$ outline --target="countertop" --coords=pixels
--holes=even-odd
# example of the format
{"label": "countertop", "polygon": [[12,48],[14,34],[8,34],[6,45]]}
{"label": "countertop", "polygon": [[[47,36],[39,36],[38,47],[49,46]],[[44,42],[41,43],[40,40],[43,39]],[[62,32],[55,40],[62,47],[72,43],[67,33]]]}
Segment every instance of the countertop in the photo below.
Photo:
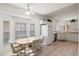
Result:
{"label": "countertop", "polygon": [[73,32],[69,31],[65,32],[57,32],[59,31],[53,33],[62,34],[79,34],[79,32]]}

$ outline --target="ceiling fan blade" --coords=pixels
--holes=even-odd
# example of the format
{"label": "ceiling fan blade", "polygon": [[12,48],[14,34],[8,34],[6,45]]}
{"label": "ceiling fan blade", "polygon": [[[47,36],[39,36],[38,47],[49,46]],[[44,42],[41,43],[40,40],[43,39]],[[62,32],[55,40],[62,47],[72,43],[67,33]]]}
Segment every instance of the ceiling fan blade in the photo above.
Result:
{"label": "ceiling fan blade", "polygon": [[29,5],[29,3],[27,3],[26,8],[27,12],[28,11],[30,10]]}
{"label": "ceiling fan blade", "polygon": [[40,15],[38,13],[30,9],[29,3],[27,3],[26,10],[26,14],[31,15]]}

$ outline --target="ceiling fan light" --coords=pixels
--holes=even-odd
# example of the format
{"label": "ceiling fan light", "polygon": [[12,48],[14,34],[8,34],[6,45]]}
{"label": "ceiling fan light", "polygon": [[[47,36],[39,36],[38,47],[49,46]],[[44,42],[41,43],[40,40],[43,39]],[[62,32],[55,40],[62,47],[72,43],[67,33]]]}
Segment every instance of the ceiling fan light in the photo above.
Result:
{"label": "ceiling fan light", "polygon": [[29,5],[28,3],[26,7],[26,12],[24,12],[28,15],[35,15],[35,13],[34,12],[30,10]]}
{"label": "ceiling fan light", "polygon": [[26,11],[27,16],[28,15],[30,15],[32,14],[28,11]]}

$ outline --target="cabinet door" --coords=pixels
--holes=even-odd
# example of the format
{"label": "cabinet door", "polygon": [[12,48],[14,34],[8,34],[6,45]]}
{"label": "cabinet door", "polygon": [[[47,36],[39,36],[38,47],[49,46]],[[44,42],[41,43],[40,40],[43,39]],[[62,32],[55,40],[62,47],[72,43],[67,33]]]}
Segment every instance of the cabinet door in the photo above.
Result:
{"label": "cabinet door", "polygon": [[70,40],[74,41],[78,41],[78,34],[72,34],[72,39]]}
{"label": "cabinet door", "polygon": [[72,39],[72,35],[70,34],[65,34],[64,38],[65,36],[65,40],[71,40]]}
{"label": "cabinet door", "polygon": [[70,24],[69,31],[75,32],[78,32],[78,22],[73,22]]}
{"label": "cabinet door", "polygon": [[64,40],[64,34],[57,34],[57,39],[60,40]]}
{"label": "cabinet door", "polygon": [[78,34],[65,34],[65,39],[71,41],[78,41]]}

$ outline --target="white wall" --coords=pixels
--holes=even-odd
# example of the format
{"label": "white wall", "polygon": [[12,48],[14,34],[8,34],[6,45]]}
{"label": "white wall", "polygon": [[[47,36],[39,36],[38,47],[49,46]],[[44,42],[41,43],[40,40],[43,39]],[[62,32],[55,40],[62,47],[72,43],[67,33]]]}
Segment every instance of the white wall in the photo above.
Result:
{"label": "white wall", "polygon": [[[78,30],[79,28],[79,3],[78,5]],[[78,54],[79,52],[79,34],[78,35]],[[77,31],[79,32],[79,30]]]}
{"label": "white wall", "polygon": [[[2,33],[3,32],[3,27],[2,27],[3,24],[0,19],[0,47],[1,47],[0,50],[1,51],[1,49],[3,47],[3,40],[2,40],[3,39],[3,33]],[[1,18],[0,18],[1,19]]]}
{"label": "white wall", "polygon": [[[29,30],[30,32],[30,27],[29,27],[31,23],[34,23],[35,25],[35,36],[39,36],[40,34],[40,21],[39,21],[41,17],[42,19],[42,17],[38,15],[30,16],[29,16],[25,14],[25,10],[20,8],[18,8],[14,6],[12,6],[8,4],[2,3],[4,4],[0,4],[0,51],[3,51],[4,47],[5,47],[3,43],[3,21],[10,21],[10,40],[13,40],[14,42],[15,38],[15,23],[17,22],[26,23],[27,25],[27,29],[26,27],[27,33],[28,38],[30,35]],[[2,54],[1,52],[0,55]]]}
{"label": "white wall", "polygon": [[29,36],[30,32],[29,34],[30,28],[30,24],[35,24],[35,36],[41,35],[40,34],[40,21],[39,23],[40,19],[28,19],[16,17],[12,17],[14,18],[12,19],[15,24],[17,22],[22,23],[26,23],[27,36],[29,37],[30,35]]}
{"label": "white wall", "polygon": [[[53,21],[54,20],[54,21],[52,25],[53,25],[53,30],[55,30],[56,31],[57,25],[59,28],[60,24],[62,24],[62,27],[65,20],[66,21],[66,20],[77,19],[79,20],[78,18],[78,6],[77,5],[74,5],[64,9],[57,11],[56,14],[51,17]],[[78,34],[77,35],[72,35],[72,36],[71,35],[69,36],[69,35],[64,35],[64,37],[59,36],[60,37],[60,39],[63,38],[63,39],[68,39],[68,40],[77,41],[78,40]],[[74,24],[72,25],[71,23],[70,26],[71,26],[71,28],[70,31],[74,31],[74,30],[72,30],[72,27],[73,29],[76,28],[75,32],[78,32],[79,29],[78,29],[78,24],[79,22],[77,21],[77,22],[75,22],[75,25]],[[60,31],[62,32],[61,30]],[[73,37],[73,36],[75,36]],[[74,26],[73,25],[74,25]],[[76,37],[77,36],[77,37]]]}
{"label": "white wall", "polygon": [[35,36],[39,36],[40,34],[40,21],[38,20],[41,20],[36,18],[35,20],[35,18],[31,19],[23,18],[10,15],[4,13],[0,13],[0,48],[1,46],[0,51],[2,51],[4,47],[3,40],[3,21],[10,21],[10,40],[14,41],[15,39],[15,24],[16,22],[25,23],[27,24],[27,29],[26,27],[27,33],[28,38],[30,35],[29,30],[30,32],[30,26],[29,28],[30,24],[34,23],[35,25]]}
{"label": "white wall", "polygon": [[[3,43],[3,37],[4,39],[3,34],[3,21],[7,20],[5,21],[11,21],[11,17],[7,16],[9,15],[5,15],[1,13],[0,14],[0,51],[3,51],[4,47],[5,47]],[[0,54],[1,54],[1,53],[0,52]]]}

